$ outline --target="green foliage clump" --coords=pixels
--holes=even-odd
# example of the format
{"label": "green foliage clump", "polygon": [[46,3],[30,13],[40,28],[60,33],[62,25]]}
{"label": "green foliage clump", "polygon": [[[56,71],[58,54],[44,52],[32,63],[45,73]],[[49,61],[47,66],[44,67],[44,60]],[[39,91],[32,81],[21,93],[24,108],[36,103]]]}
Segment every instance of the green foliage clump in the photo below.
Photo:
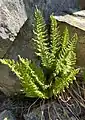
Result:
{"label": "green foliage clump", "polygon": [[56,96],[61,92],[65,90],[65,88],[68,88],[70,83],[71,83],[76,79],[75,76],[78,72],[79,70],[74,68],[76,61],[76,55],[75,51],[77,40],[77,34],[73,34],[75,35],[70,39],[68,30],[66,27],[65,29],[62,36],[60,33],[59,28],[57,24],[57,22],[53,15],[50,16],[51,23],[50,30],[50,35],[48,35],[48,33],[45,22],[40,11],[37,9],[36,8],[35,14],[35,18],[34,34],[34,38],[33,40],[35,44],[36,52],[35,52],[38,57],[41,61],[41,63],[40,67],[36,67],[38,66],[33,62],[30,60],[22,58],[19,55],[19,61],[17,62],[13,61],[15,60],[5,59],[0,59],[0,62],[9,66],[14,73],[20,78],[22,87],[23,87],[23,91],[25,92],[26,96],[31,97],[35,97],[46,98],[48,99],[49,97]]}

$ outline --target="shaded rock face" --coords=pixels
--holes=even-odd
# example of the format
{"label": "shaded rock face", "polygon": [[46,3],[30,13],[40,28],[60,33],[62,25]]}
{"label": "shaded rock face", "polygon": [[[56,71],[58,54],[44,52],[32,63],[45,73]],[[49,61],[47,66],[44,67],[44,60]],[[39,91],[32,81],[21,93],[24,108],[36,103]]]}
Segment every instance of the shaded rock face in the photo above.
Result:
{"label": "shaded rock face", "polygon": [[[21,55],[22,57],[26,58],[26,57],[30,59],[35,60],[34,49],[33,51],[32,40],[32,31],[33,15],[36,5],[43,13],[47,22],[48,22],[49,15],[54,12],[57,15],[61,14],[64,11],[69,9],[70,8],[76,8],[77,6],[77,0],[0,0],[0,58],[8,58],[12,59],[17,60],[17,55]],[[19,81],[10,71],[6,66],[2,65],[0,65],[0,87],[3,92],[7,95],[9,95],[14,92],[19,91],[20,86]]]}
{"label": "shaded rock face", "polygon": [[85,0],[79,0],[79,3],[80,9],[85,9]]}

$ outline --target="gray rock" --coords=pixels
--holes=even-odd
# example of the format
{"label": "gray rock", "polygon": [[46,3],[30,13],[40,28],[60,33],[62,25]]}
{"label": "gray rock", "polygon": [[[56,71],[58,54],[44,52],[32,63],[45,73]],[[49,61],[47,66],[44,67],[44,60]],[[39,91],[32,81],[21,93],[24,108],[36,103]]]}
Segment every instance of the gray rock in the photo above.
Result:
{"label": "gray rock", "polygon": [[[8,67],[4,65],[0,65],[0,89],[3,93],[4,92],[5,95],[9,96],[13,94],[16,94],[18,90],[19,92],[20,90],[20,83],[18,79],[19,78],[15,78],[17,77],[13,75],[10,71]],[[10,76],[10,74],[11,74],[11,75]]]}
{"label": "gray rock", "polygon": [[18,1],[20,0],[12,0],[14,1],[8,0],[0,0],[0,57],[3,57],[6,52],[14,40],[17,35],[17,34],[24,23],[27,19],[27,16],[25,11],[25,7],[23,1],[24,0]]}
{"label": "gray rock", "polygon": [[11,111],[4,110],[1,114],[0,112],[0,120],[16,120],[12,114]]}
{"label": "gray rock", "polygon": [[[76,27],[84,31],[85,31],[85,10],[81,11],[77,11],[79,12],[72,11],[72,15],[68,14],[57,16],[54,17],[59,21],[67,23],[72,26]],[[69,12],[68,11],[68,13],[69,13]]]}
{"label": "gray rock", "polygon": [[[35,8],[36,5],[43,13],[47,22],[48,22],[49,16],[53,11],[57,16],[63,12],[61,11],[68,10],[70,6],[70,8],[75,8],[78,6],[76,0],[39,0],[0,0],[0,58],[8,58],[12,59],[17,60],[17,55],[21,55],[22,57],[26,58],[26,57],[30,59],[35,60],[35,57],[33,48],[32,44],[32,40],[31,40],[33,35],[32,32],[33,15]],[[0,88],[6,95],[10,95],[10,93],[13,93],[20,90],[19,80],[13,75],[12,75],[8,68],[3,65],[0,65]],[[17,35],[18,33],[18,37]]]}

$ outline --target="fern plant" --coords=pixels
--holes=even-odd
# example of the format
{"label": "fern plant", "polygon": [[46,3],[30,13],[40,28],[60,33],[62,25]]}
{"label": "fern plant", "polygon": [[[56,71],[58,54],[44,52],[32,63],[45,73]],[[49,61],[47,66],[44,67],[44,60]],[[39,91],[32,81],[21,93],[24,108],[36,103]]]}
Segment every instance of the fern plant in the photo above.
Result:
{"label": "fern plant", "polygon": [[73,83],[73,80],[77,79],[75,77],[79,70],[74,68],[75,67],[76,59],[76,55],[75,51],[77,40],[77,34],[73,34],[75,35],[70,39],[68,30],[66,27],[65,29],[62,36],[60,33],[59,28],[55,19],[53,15],[50,16],[51,23],[50,30],[50,35],[49,37],[45,22],[41,13],[37,8],[35,12],[34,23],[35,21],[34,30],[34,36],[33,40],[35,44],[36,54],[41,61],[41,63],[40,67],[36,67],[38,66],[32,61],[27,59],[27,58],[25,59],[19,56],[19,61],[15,62],[14,60],[6,59],[0,59],[0,62],[9,66],[10,69],[18,76],[21,81],[21,84],[23,88],[24,93],[29,97],[38,97],[46,99],[46,98],[48,99],[49,97],[56,96],[61,92],[65,90],[65,88],[68,88],[70,83]]}

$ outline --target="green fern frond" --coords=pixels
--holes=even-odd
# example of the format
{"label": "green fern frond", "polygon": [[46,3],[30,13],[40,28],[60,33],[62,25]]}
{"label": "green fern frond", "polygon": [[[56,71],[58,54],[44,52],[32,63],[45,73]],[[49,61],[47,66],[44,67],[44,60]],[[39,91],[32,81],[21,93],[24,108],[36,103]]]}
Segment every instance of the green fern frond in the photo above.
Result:
{"label": "green fern frond", "polygon": [[21,79],[23,78],[21,76],[20,73],[21,68],[19,67],[19,63],[14,61],[15,60],[5,59],[0,59],[0,62],[3,64],[7,65],[11,70],[12,71]]}
{"label": "green fern frond", "polygon": [[68,88],[70,83],[73,83],[73,80],[77,80],[76,79],[75,75],[79,72],[79,69],[72,69],[65,77],[65,75],[60,77],[56,77],[55,81],[54,86],[53,92],[55,96],[59,94],[61,93],[59,92],[65,91],[65,88]]}
{"label": "green fern frond", "polygon": [[48,40],[48,36],[46,28],[46,25],[41,13],[38,9],[35,11],[35,24],[34,33],[35,35],[34,40],[36,47],[37,50],[36,53],[37,56],[41,57],[42,63],[42,65],[48,68],[49,66],[48,60],[49,58],[49,53],[48,42],[47,44]]}
{"label": "green fern frond", "polygon": [[62,48],[65,48],[68,44],[69,40],[70,42],[69,38],[70,40],[69,36],[69,32],[67,27],[66,27],[63,33],[62,38]]}
{"label": "green fern frond", "polygon": [[74,35],[69,43],[67,53],[68,51],[67,57],[66,55],[65,61],[66,61],[68,66],[74,67],[74,66],[76,63],[76,53],[75,52],[76,48],[75,50],[78,38],[77,34],[74,34]]}
{"label": "green fern frond", "polygon": [[50,35],[51,43],[50,47],[51,45],[50,49],[51,53],[50,54],[51,62],[55,62],[56,54],[60,53],[59,52],[61,42],[60,38],[61,39],[59,28],[57,24],[56,20],[53,15],[50,16],[51,22],[51,26],[50,33],[51,31]]}
{"label": "green fern frond", "polygon": [[47,97],[43,94],[44,93],[40,91],[40,87],[42,90],[43,92],[48,86],[47,87],[44,83],[44,76],[42,71],[36,67],[35,71],[37,68],[37,71],[41,71],[39,73],[35,72],[39,75],[36,75],[34,70],[31,68],[34,68],[35,66],[33,67],[33,64],[28,59],[24,59],[19,56],[19,62],[15,62],[14,60],[6,59],[0,59],[0,62],[9,66],[10,69],[20,78],[21,82],[21,83],[26,94],[26,96],[31,97],[38,97],[45,98]]}
{"label": "green fern frond", "polygon": [[[74,35],[70,41],[68,35],[69,37],[68,32],[67,28],[66,29],[65,31],[66,31],[67,31],[67,32],[65,32],[64,33],[64,37],[65,35],[65,33],[67,37],[66,36],[64,40],[66,42],[63,42],[62,49],[60,50],[59,57],[56,61],[56,73],[59,74],[59,72],[63,71],[64,73],[68,73],[66,72],[70,71],[70,70],[73,65],[73,68],[76,63],[76,55],[75,51],[76,45],[78,39],[77,34],[74,34]],[[65,39],[67,38],[67,40]]]}
{"label": "green fern frond", "polygon": [[69,42],[69,46],[68,46],[70,50],[75,51],[78,38],[77,34],[75,33]]}

